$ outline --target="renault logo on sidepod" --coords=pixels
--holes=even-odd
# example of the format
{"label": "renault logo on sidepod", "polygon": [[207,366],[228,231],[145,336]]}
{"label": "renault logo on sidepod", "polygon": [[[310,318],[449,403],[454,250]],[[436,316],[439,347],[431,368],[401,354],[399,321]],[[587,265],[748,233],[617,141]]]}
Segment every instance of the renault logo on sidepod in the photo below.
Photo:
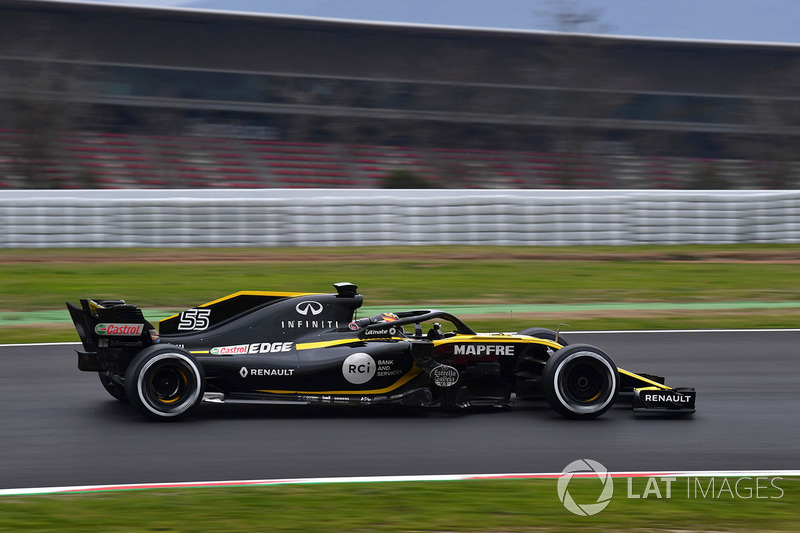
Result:
{"label": "renault logo on sidepod", "polygon": [[305,301],[297,304],[296,307],[296,311],[301,315],[305,316],[309,314],[316,316],[323,312],[323,305],[315,301]]}

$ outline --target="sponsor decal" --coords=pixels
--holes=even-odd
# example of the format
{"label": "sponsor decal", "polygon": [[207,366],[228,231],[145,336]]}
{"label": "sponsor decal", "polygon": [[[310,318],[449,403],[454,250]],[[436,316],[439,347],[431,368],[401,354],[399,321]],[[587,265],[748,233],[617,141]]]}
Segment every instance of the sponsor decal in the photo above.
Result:
{"label": "sponsor decal", "polygon": [[359,329],[360,329],[357,323],[353,321],[354,322],[350,322],[348,326],[350,330],[355,331]]}
{"label": "sponsor decal", "polygon": [[380,316],[383,321],[388,322],[396,321],[400,319],[399,318],[396,314],[392,313],[382,313]]}
{"label": "sponsor decal", "polygon": [[246,354],[249,346],[250,345],[244,344],[242,345],[229,346],[219,347],[215,347],[210,350],[211,355],[229,355]]}
{"label": "sponsor decal", "polygon": [[104,336],[137,336],[142,334],[144,324],[128,324],[100,323],[95,326],[95,333]]}
{"label": "sponsor decal", "polygon": [[481,344],[469,343],[467,344],[458,344],[454,346],[454,355],[460,355],[493,356],[491,355],[504,356],[511,356],[515,355],[515,346],[510,344]]}
{"label": "sponsor decal", "polygon": [[308,329],[339,328],[339,322],[334,320],[286,320],[281,322],[281,329],[293,329],[297,330],[302,329]]}
{"label": "sponsor decal", "polygon": [[204,330],[208,328],[210,324],[210,319],[211,309],[205,309],[193,308],[180,313],[179,318],[178,331],[185,331]]}
{"label": "sponsor decal", "polygon": [[215,347],[210,350],[211,355],[227,355],[250,354],[256,354],[275,353],[288,352],[293,348],[294,342],[277,342],[271,343],[267,342],[265,343],[259,343],[247,344],[219,347]]}
{"label": "sponsor decal", "polygon": [[321,303],[314,301],[305,301],[297,304],[295,308],[298,314],[305,316],[311,315],[314,316],[321,314],[323,310],[323,306]]}
{"label": "sponsor decal", "polygon": [[403,374],[403,370],[395,368],[395,361],[390,359],[388,360],[377,360],[377,370],[376,374],[378,377],[393,376],[399,376]]}
{"label": "sponsor decal", "polygon": [[444,388],[450,387],[456,384],[459,378],[459,373],[454,367],[447,365],[439,365],[431,370],[430,376],[435,385]]}
{"label": "sponsor decal", "polygon": [[385,328],[383,328],[366,330],[364,333],[365,336],[394,336],[397,332],[397,327],[391,327]]}
{"label": "sponsor decal", "polygon": [[691,400],[691,396],[685,395],[678,393],[642,393],[641,396],[645,402],[664,402],[685,403],[689,403]]}
{"label": "sponsor decal", "polygon": [[240,370],[239,373],[242,378],[251,377],[259,377],[292,376],[295,369],[291,368],[248,368],[243,366]]}
{"label": "sponsor decal", "polygon": [[141,347],[144,345],[140,339],[134,340],[113,339],[105,338],[100,338],[98,341],[98,347],[103,348],[113,348],[136,347]]}
{"label": "sponsor decal", "polygon": [[342,368],[343,377],[350,383],[355,384],[363,384],[371,380],[376,375],[377,366],[374,359],[368,354],[359,352],[348,356],[343,363]]}

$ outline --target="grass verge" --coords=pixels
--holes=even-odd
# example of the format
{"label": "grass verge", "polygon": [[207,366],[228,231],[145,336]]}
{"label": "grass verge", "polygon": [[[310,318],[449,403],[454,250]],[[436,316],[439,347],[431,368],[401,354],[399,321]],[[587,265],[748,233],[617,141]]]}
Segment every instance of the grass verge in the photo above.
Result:
{"label": "grass verge", "polygon": [[[367,305],[435,307],[458,304],[522,303],[559,304],[609,302],[673,302],[748,301],[780,302],[800,300],[800,286],[797,282],[797,263],[800,259],[800,245],[729,245],[721,246],[666,246],[551,248],[467,247],[396,247],[309,249],[97,250],[0,250],[0,311],[20,312],[63,308],[64,303],[85,297],[122,298],[147,310],[157,308],[184,308],[241,290],[330,292],[332,282],[347,280],[358,284]],[[794,328],[800,324],[800,310],[723,311],[634,311],[514,314],[471,317],[468,322],[480,331],[517,330],[534,325],[554,328],[563,321],[573,330],[611,329]],[[72,328],[60,325],[0,326],[0,343],[76,341]]]}
{"label": "grass verge", "polygon": [[[637,248],[616,250],[609,259],[599,251],[599,261],[586,252],[578,258],[565,252],[535,255],[537,249],[477,248],[468,255],[459,248],[435,247],[393,248],[345,253],[317,249],[314,256],[307,250],[284,249],[238,261],[229,249],[216,252],[172,251],[167,258],[150,252],[144,256],[128,251],[95,252],[82,250],[67,257],[31,252],[0,253],[0,311],[19,311],[62,308],[64,301],[89,296],[127,299],[144,308],[153,307],[182,308],[240,290],[329,292],[333,282],[348,280],[359,285],[368,305],[389,304],[523,303],[620,302],[779,301],[800,300],[800,286],[797,282],[797,264],[789,262],[749,261],[718,262],[711,251],[693,256],[696,260],[663,260],[670,257],[690,257],[675,251],[661,253],[659,260],[650,260],[651,253]],[[744,246],[736,253],[749,257],[767,256],[763,250]],[[74,263],[81,256],[92,260]]]}
{"label": "grass verge", "polygon": [[[796,531],[797,510],[800,506],[800,481],[796,478],[770,479],[744,479],[736,489],[735,481],[717,477],[712,488],[711,478],[679,478],[671,484],[671,497],[667,500],[664,482],[659,481],[659,498],[651,491],[648,498],[628,499],[628,479],[614,479],[614,496],[607,508],[593,516],[576,516],[567,511],[557,497],[557,480],[478,481],[411,483],[365,483],[281,486],[245,488],[140,491],[109,493],[13,497],[0,498],[0,531],[42,531],[81,532],[104,531],[214,532],[263,531],[279,532],[332,531],[430,531],[435,532],[568,531]],[[568,492],[578,504],[594,503],[600,493],[598,479],[571,480]],[[645,491],[645,480],[633,479],[631,493],[642,496]]]}

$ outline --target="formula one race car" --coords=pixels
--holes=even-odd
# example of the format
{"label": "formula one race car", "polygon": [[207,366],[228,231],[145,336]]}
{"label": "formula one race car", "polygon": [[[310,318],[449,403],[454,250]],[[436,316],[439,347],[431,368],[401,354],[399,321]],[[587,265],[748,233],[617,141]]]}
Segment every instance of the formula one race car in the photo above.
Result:
{"label": "formula one race car", "polygon": [[85,350],[78,352],[78,369],[98,373],[103,386],[114,398],[129,402],[154,419],[176,419],[188,413],[202,401],[222,403],[273,403],[370,405],[393,404],[453,409],[478,405],[507,406],[516,398],[545,398],[553,409],[567,418],[590,419],[605,413],[620,396],[632,397],[634,411],[692,413],[695,407],[695,390],[667,388],[662,377],[619,370],[607,354],[595,346],[569,343],[553,331],[535,327],[515,334],[478,334],[451,313],[437,310],[408,311],[355,319],[354,314],[364,300],[352,283],[336,283],[336,294],[240,292],[194,307],[161,321],[158,332],[144,317],[140,309],[121,300],[81,300],[81,307],[66,303]]}

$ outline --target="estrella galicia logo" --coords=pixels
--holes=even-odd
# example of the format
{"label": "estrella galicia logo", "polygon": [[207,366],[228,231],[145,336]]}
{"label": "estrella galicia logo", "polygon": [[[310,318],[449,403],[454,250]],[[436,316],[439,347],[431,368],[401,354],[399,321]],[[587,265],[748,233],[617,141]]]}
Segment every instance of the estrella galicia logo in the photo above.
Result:
{"label": "estrella galicia logo", "polygon": [[321,314],[323,310],[323,306],[321,303],[314,301],[305,301],[297,304],[296,309],[297,313],[301,315],[306,316],[310,314],[314,316]]}
{"label": "estrella galicia logo", "polygon": [[[597,514],[607,507],[613,496],[613,481],[611,476],[602,464],[590,459],[581,459],[571,463],[562,471],[562,475],[558,478],[557,489],[559,498],[567,510],[579,516],[591,516]],[[596,476],[602,483],[602,491],[595,503],[579,504],[575,502],[568,489],[569,484],[575,474],[579,474],[583,478],[591,478]]]}

